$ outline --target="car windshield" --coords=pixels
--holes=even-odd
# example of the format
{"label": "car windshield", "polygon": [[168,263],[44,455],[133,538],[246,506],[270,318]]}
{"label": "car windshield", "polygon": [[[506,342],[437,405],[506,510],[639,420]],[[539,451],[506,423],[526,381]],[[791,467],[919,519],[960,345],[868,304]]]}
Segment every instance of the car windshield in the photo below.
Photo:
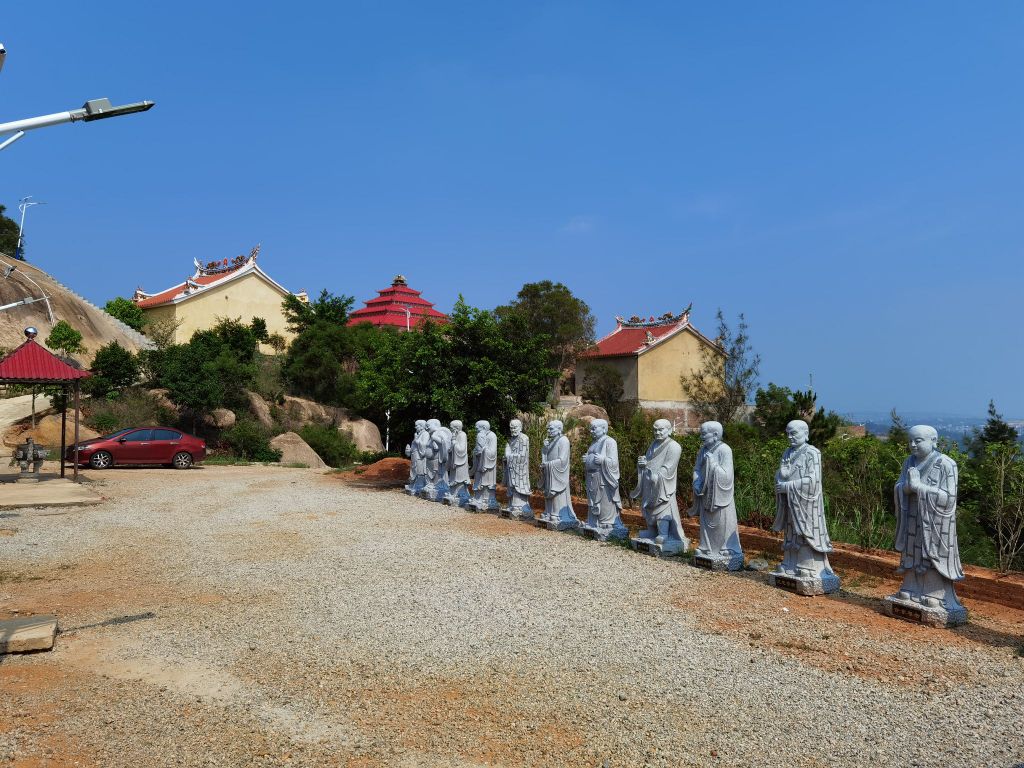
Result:
{"label": "car windshield", "polygon": [[125,428],[101,437],[98,439],[105,440],[109,440],[124,434],[133,430],[135,428]]}

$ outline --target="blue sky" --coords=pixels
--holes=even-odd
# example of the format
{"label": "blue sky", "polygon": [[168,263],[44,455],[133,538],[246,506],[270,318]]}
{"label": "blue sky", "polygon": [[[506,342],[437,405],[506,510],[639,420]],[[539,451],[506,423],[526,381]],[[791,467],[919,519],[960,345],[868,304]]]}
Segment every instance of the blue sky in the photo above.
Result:
{"label": "blue sky", "polygon": [[184,278],[193,261],[237,256],[261,241],[263,267],[288,288],[353,294],[361,304],[399,272],[445,311],[461,292],[476,307],[505,303],[526,280],[559,279],[589,303],[607,333],[616,314],[658,314],[694,303],[693,323],[712,334],[716,308],[746,314],[762,364],[762,380],[803,388],[812,372],[821,403],[841,411],[897,409],[982,415],[990,396],[1009,417],[1024,417],[1019,301],[1024,291],[1024,99],[1024,7],[1018,3],[869,2],[687,3],[518,2],[73,3],[66,1],[6,7],[0,38],[10,52],[0,79],[0,121],[78,107],[88,98],[158,102],[148,114],[40,130],[0,153],[0,201],[11,209],[28,193],[49,203],[28,214],[28,257],[99,303],[137,287],[156,291]]}

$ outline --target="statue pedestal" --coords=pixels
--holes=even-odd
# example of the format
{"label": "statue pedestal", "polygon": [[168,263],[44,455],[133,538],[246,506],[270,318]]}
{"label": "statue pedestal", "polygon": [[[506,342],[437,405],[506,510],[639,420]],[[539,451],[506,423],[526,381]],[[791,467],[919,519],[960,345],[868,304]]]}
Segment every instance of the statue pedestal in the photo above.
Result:
{"label": "statue pedestal", "polygon": [[935,607],[923,605],[915,601],[902,599],[894,594],[883,599],[882,608],[885,615],[935,627],[944,628],[953,627],[968,623],[968,610],[962,606],[950,609],[941,604]]}
{"label": "statue pedestal", "polygon": [[564,517],[556,518],[548,518],[543,515],[533,520],[534,524],[538,527],[545,528],[548,530],[557,531],[573,530],[579,527],[579,521],[574,515],[571,520]]}
{"label": "statue pedestal", "polygon": [[464,508],[469,501],[470,497],[464,486],[459,486],[455,494],[450,491],[440,500],[443,504],[450,506],[456,506]]}
{"label": "statue pedestal", "polygon": [[486,489],[475,495],[465,504],[465,510],[476,513],[495,512],[499,512],[499,506],[494,489]]}
{"label": "statue pedestal", "polygon": [[709,553],[703,553],[698,550],[695,554],[691,562],[693,566],[713,571],[739,571],[743,569],[744,565],[744,557],[742,553],[733,553],[726,555],[713,555]]}
{"label": "statue pedestal", "polygon": [[840,580],[832,571],[822,571],[819,575],[804,576],[775,572],[768,573],[769,585],[804,596],[811,596],[834,593],[840,589]]}
{"label": "statue pedestal", "polygon": [[664,542],[660,543],[654,539],[642,537],[630,538],[630,545],[636,552],[650,555],[656,557],[668,557],[678,555],[688,550],[689,546],[689,540],[666,539]]}
{"label": "statue pedestal", "polygon": [[509,506],[503,506],[499,511],[499,516],[505,519],[516,520],[527,520],[532,523],[534,519],[534,514],[532,510],[529,506],[518,507],[516,508]]}
{"label": "statue pedestal", "polygon": [[418,495],[422,498],[431,501],[443,502],[449,494],[449,488],[447,484],[442,482],[435,485],[429,483],[422,488]]}
{"label": "statue pedestal", "polygon": [[404,486],[404,492],[409,495],[416,496],[421,492],[426,485],[426,475],[419,475],[413,482],[408,485]]}
{"label": "statue pedestal", "polygon": [[610,540],[625,540],[629,538],[629,534],[628,529],[623,526],[610,526],[606,527],[586,524],[585,523],[576,528],[577,532],[585,538],[603,542]]}

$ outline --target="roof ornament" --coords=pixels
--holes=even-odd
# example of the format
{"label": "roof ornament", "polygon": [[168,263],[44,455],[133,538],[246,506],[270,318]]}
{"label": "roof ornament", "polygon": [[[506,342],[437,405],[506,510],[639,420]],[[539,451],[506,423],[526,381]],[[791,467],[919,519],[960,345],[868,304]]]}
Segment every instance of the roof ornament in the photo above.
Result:
{"label": "roof ornament", "polygon": [[38,334],[38,329],[33,326],[29,326],[24,329],[24,334],[26,338],[30,340],[35,339]]}
{"label": "roof ornament", "polygon": [[615,319],[621,328],[639,328],[660,327],[688,322],[689,313],[692,307],[692,303],[683,312],[677,315],[670,312],[666,312],[658,317],[650,316],[647,320],[637,315],[631,316],[627,322],[617,315]]}
{"label": "roof ornament", "polygon": [[656,341],[656,337],[652,334],[650,330],[645,330],[645,338],[644,345],[650,345]]}
{"label": "roof ornament", "polygon": [[407,286],[407,281],[405,277],[401,274],[397,274],[393,280],[392,286]]}

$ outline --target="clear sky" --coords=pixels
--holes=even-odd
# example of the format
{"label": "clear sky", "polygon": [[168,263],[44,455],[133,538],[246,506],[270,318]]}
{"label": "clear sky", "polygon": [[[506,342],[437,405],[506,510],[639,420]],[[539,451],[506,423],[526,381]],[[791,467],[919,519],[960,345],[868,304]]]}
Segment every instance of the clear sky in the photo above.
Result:
{"label": "clear sky", "polygon": [[1024,417],[1020,300],[1024,297],[1024,5],[1016,2],[663,2],[263,2],[56,2],[5,6],[0,38],[10,52],[0,78],[0,121],[74,108],[91,98],[158,102],[147,114],[40,130],[0,153],[0,201],[12,211],[30,193],[49,204],[29,211],[28,257],[98,303],[141,287],[154,292],[186,277],[193,261],[234,257],[261,241],[263,267],[288,288],[354,294],[358,306],[400,273],[445,311],[461,292],[472,305],[489,308],[509,300],[526,280],[561,280],[592,306],[602,334],[614,328],[614,315],[658,314],[694,303],[693,323],[712,335],[716,308],[747,315],[766,381],[804,388],[811,372],[822,403],[839,411],[897,409],[982,415],[991,396],[1008,417]]}

